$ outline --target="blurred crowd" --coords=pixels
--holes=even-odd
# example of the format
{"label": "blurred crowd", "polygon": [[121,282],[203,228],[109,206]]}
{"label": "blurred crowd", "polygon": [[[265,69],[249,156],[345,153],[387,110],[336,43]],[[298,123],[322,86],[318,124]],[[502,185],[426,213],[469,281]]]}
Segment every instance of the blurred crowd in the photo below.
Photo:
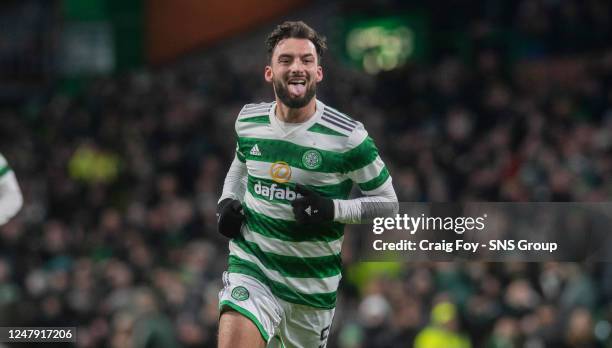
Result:
{"label": "blurred crowd", "polygon": [[[264,42],[243,51],[258,52],[252,60],[217,48],[170,66],[95,79],[79,94],[52,92],[0,110],[0,149],[15,171],[25,196],[25,207],[18,217],[0,228],[0,326],[78,326],[78,347],[214,347],[218,315],[217,302],[221,273],[226,268],[227,241],[215,232],[215,208],[234,149],[233,120],[244,103],[272,100],[272,90],[263,80]],[[390,170],[400,201],[560,201],[607,202],[612,192],[612,3],[597,0],[569,1],[491,1],[481,6],[431,13],[432,39],[438,43],[428,60],[374,76],[349,68],[332,55],[324,58],[325,78],[318,91],[319,98],[364,123]],[[343,251],[345,271],[329,347],[355,348],[412,347],[420,348],[507,347],[612,347],[612,268],[611,264],[542,263],[359,263],[349,241]],[[377,9],[407,6],[401,1],[376,1]],[[367,1],[347,4],[346,10],[365,10]],[[447,34],[461,27],[463,38]],[[448,49],[456,44],[466,49]]]}

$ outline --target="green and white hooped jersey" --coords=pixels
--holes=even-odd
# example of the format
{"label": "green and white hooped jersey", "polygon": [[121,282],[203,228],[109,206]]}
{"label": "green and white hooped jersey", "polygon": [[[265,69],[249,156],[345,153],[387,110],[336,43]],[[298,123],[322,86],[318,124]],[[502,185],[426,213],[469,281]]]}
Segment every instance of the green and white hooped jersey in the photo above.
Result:
{"label": "green and white hooped jersey", "polygon": [[290,203],[298,196],[294,189],[296,183],[302,184],[324,196],[334,199],[347,199],[354,183],[366,194],[375,194],[390,178],[389,173],[379,155],[376,146],[360,123],[317,100],[317,112],[306,123],[287,132],[275,117],[275,103],[245,104],[236,121],[237,143],[237,158],[247,166],[248,178],[243,204],[246,220],[242,230],[242,237],[230,240],[229,272],[253,276],[269,286],[274,295],[288,302],[326,309],[335,308],[336,293],[341,277],[341,249],[344,225],[337,222],[314,226],[296,224]]}

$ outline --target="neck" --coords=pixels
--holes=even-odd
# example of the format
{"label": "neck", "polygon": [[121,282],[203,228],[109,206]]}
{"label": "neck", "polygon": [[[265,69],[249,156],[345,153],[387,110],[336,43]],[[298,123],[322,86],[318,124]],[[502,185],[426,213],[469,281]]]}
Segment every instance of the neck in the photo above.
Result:
{"label": "neck", "polygon": [[316,99],[317,98],[313,97],[308,104],[301,108],[291,108],[284,104],[276,97],[276,110],[275,114],[281,121],[289,123],[301,123],[305,122],[311,118],[315,114],[316,108]]}

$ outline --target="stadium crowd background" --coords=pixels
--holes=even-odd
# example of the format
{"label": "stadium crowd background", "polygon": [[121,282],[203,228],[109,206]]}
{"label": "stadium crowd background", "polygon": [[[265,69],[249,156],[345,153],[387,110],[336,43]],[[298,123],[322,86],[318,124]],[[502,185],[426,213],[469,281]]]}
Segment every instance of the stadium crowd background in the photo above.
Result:
{"label": "stadium crowd background", "polygon": [[[214,347],[218,314],[217,301],[221,272],[226,268],[227,242],[215,233],[215,207],[234,150],[233,119],[244,103],[271,100],[273,91],[263,82],[264,42],[238,39],[227,49],[222,45],[166,66],[96,79],[81,92],[73,95],[51,90],[16,105],[6,105],[1,109],[0,148],[17,174],[27,203],[18,217],[0,229],[0,326],[77,325],[79,347]],[[469,44],[463,52],[438,43],[428,60],[372,76],[346,66],[332,54],[324,59],[325,76],[318,97],[365,124],[390,169],[400,201],[607,201],[612,193],[612,4],[603,0],[493,1],[478,5],[454,1],[428,8],[433,36],[459,28],[468,34]],[[612,347],[612,265],[565,263],[459,263],[357,264],[348,228],[343,254],[345,273],[328,347],[435,347],[434,340],[445,347]],[[404,5],[400,0],[340,4],[342,11],[400,11]],[[250,60],[243,52],[259,52]],[[512,33],[510,38],[498,36],[501,31]]]}

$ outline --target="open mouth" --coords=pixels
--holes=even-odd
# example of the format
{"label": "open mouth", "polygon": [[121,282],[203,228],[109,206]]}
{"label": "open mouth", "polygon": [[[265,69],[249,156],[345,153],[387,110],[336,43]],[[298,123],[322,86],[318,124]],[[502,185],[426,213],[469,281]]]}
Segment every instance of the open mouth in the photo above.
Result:
{"label": "open mouth", "polygon": [[296,95],[300,95],[304,94],[306,81],[305,79],[290,79],[288,82],[288,88],[291,93],[292,94]]}
{"label": "open mouth", "polygon": [[305,86],[306,80],[304,79],[292,79],[288,81],[289,86],[290,85],[300,85]]}

